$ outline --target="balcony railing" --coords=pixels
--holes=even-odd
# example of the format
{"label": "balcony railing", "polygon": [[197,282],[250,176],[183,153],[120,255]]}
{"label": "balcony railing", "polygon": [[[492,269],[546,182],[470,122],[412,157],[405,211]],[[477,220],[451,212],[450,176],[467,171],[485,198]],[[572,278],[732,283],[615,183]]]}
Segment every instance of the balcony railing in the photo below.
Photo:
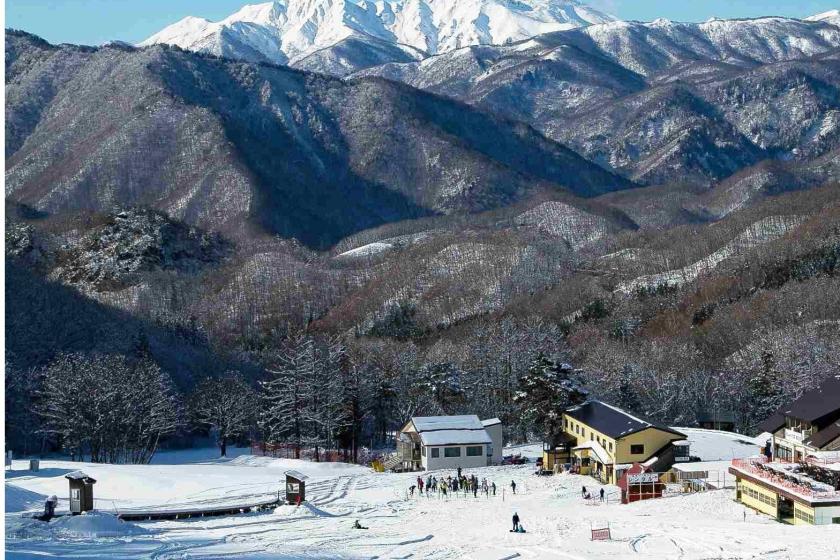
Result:
{"label": "balcony railing", "polygon": [[802,443],[805,439],[811,435],[811,430],[798,431],[788,428],[786,428],[784,432],[784,439],[794,442],[798,443]]}

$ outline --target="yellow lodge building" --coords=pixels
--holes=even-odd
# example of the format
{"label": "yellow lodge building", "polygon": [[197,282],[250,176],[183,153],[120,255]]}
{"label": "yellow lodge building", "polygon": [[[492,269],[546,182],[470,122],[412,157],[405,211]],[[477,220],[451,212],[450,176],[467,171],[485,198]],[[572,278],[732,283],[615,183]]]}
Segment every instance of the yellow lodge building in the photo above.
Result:
{"label": "yellow lodge building", "polygon": [[591,400],[583,404],[569,409],[562,415],[562,433],[553,441],[544,445],[543,468],[556,471],[560,465],[566,464],[583,474],[588,474],[604,483],[616,484],[621,475],[635,463],[639,463],[659,472],[667,471],[675,462],[689,462],[689,449],[686,436],[678,431],[642,419],[613,406],[597,400]]}
{"label": "yellow lodge building", "polygon": [[768,439],[762,456],[733,460],[728,471],[736,477],[736,500],[781,522],[792,524],[840,524],[840,376],[830,378],[782,408],[762,423],[761,428],[767,432]]}

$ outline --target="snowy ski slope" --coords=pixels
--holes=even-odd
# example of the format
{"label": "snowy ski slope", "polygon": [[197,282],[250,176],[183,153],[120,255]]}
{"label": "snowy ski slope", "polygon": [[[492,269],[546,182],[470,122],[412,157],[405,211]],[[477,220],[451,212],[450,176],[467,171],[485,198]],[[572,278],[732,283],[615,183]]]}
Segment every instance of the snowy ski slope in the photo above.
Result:
{"label": "snowy ski slope", "polygon": [[[494,497],[463,495],[452,497],[406,495],[416,475],[380,473],[352,465],[308,463],[243,455],[233,459],[138,466],[93,465],[45,460],[38,476],[30,476],[19,461],[6,480],[6,558],[244,558],[277,559],[370,558],[491,559],[516,558],[573,559],[704,559],[708,558],[825,559],[840,557],[840,526],[783,526],[734,502],[731,489],[623,505],[615,503],[616,487],[606,487],[610,503],[591,503],[579,498],[583,484],[595,495],[600,487],[592,478],[573,475],[533,476],[533,465],[475,468],[475,475],[497,482],[498,494]],[[47,524],[23,518],[12,510],[40,508],[40,500],[49,493],[66,496],[65,472],[80,467],[99,480],[95,488],[98,508],[104,513],[117,506],[213,501],[277,491],[284,470],[294,468],[309,475],[306,506],[280,506],[276,511],[215,518],[119,524],[106,515],[66,518]],[[713,454],[745,453],[754,449],[729,435],[716,436],[711,430],[687,434]],[[610,523],[613,541],[591,542],[589,529]],[[518,512],[527,534],[509,533],[512,512]],[[536,445],[505,450],[533,455]],[[350,528],[357,518],[367,530]],[[510,481],[517,482],[517,495],[510,494]],[[171,456],[162,462],[176,463]]]}

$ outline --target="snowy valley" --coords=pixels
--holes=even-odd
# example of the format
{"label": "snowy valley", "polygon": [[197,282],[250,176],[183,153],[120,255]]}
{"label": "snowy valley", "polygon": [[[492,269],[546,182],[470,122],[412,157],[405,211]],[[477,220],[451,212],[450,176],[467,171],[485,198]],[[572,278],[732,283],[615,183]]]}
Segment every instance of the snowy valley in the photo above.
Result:
{"label": "snowy valley", "polygon": [[[577,0],[280,0],[248,5],[215,22],[196,12],[133,44],[116,40],[95,47],[47,41],[25,29],[6,29],[5,296],[6,447],[15,457],[4,474],[7,558],[309,559],[822,560],[840,558],[840,504],[807,510],[733,480],[733,462],[788,489],[812,470],[823,476],[797,488],[840,496],[840,450],[817,456],[790,450],[777,470],[766,465],[770,434],[840,446],[840,411],[818,397],[814,421],[776,415],[840,374],[840,11],[697,21],[625,21]],[[505,463],[466,470],[497,485],[496,495],[415,491],[418,463],[456,464],[462,448],[411,448],[414,417],[475,417],[463,457],[489,465],[498,449],[485,426],[503,426]],[[663,477],[662,498],[622,504],[619,472],[650,477],[659,460],[689,469]],[[614,441],[562,425],[564,413],[598,402],[620,415]],[[689,440],[622,444],[631,460],[617,460],[619,442],[632,422]],[[597,479],[579,474],[584,458],[611,468]],[[48,522],[34,519],[54,494],[59,516]],[[537,476],[535,462],[566,450],[564,459]],[[93,512],[66,516],[85,496],[93,489]],[[305,480],[301,505],[279,504]],[[509,531],[514,512],[528,532]],[[609,528],[609,540],[595,540],[592,530]]]}
{"label": "snowy valley", "polygon": [[[616,501],[617,487],[606,486],[606,502],[581,499],[582,484],[596,493],[601,486],[589,477],[567,474],[543,477],[533,475],[533,464],[479,468],[467,472],[497,483],[497,495],[456,494],[445,497],[436,492],[409,496],[408,490],[417,473],[377,473],[360,466],[250,456],[245,449],[233,450],[234,459],[213,460],[191,452],[162,453],[151,466],[125,466],[45,461],[41,473],[28,475],[20,461],[6,475],[6,514],[7,559],[30,558],[46,554],[77,558],[345,558],[422,558],[496,560],[517,558],[596,559],[732,558],[799,559],[831,558],[840,552],[832,527],[783,526],[732,501],[732,480],[721,481],[726,488],[624,505]],[[283,472],[292,468],[308,475],[308,502],[233,516],[165,521],[117,521],[110,515],[138,508],[163,511],[181,507],[242,502],[271,496],[282,487]],[[102,514],[57,519],[49,524],[23,519],[21,512],[40,506],[39,498],[56,492],[66,505],[64,472],[80,468],[97,480],[97,508]],[[694,447],[708,459],[731,458],[752,454],[756,447],[720,431],[688,431]],[[590,541],[590,528],[611,527],[611,541]],[[512,513],[518,513],[528,533],[514,534],[507,532]],[[533,457],[539,453],[540,444],[505,449]],[[368,530],[353,530],[356,519]],[[509,488],[512,481],[517,482],[516,495]],[[455,472],[428,473],[444,477]]]}

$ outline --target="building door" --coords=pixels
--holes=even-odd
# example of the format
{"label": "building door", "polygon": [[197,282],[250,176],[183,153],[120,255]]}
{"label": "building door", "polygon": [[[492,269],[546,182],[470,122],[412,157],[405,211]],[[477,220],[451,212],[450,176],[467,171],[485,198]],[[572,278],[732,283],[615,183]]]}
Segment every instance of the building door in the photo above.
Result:
{"label": "building door", "polygon": [[782,496],[778,496],[778,520],[784,522],[793,524],[794,514],[794,505],[793,501]]}

